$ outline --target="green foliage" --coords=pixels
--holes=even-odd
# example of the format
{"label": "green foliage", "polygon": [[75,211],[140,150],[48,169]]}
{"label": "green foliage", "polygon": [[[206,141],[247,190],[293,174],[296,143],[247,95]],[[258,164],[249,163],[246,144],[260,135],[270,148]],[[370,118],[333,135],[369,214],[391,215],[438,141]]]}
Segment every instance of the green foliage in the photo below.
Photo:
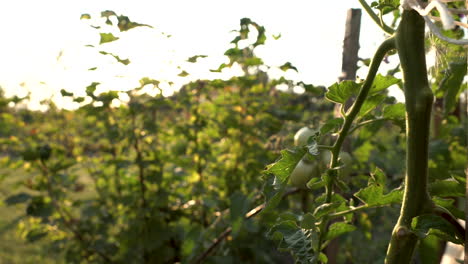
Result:
{"label": "green foliage", "polygon": [[[275,251],[274,241],[280,251],[287,251],[300,263],[328,263],[324,250],[335,240],[341,244],[339,263],[382,263],[394,220],[403,198],[404,157],[405,153],[406,107],[387,94],[391,85],[401,85],[401,79],[377,74],[364,100],[350,108],[359,107],[356,116],[350,115],[349,102],[354,102],[366,82],[345,81],[331,85],[328,89],[284,78],[271,79],[261,58],[256,56],[255,48],[266,44],[266,28],[247,18],[243,18],[230,47],[224,54],[228,60],[212,72],[220,72],[239,65],[243,73],[230,79],[199,80],[188,83],[170,97],[162,96],[162,81],[142,76],[138,86],[127,91],[98,92],[99,79],[85,87],[85,97],[61,89],[61,95],[80,105],[76,111],[59,110],[52,103],[44,113],[10,107],[23,99],[0,96],[1,148],[7,154],[0,161],[13,174],[19,167],[27,171],[17,187],[2,198],[8,208],[24,206],[24,214],[17,220],[20,236],[29,243],[41,245],[60,256],[63,263],[281,263],[289,261],[289,255]],[[453,114],[460,94],[467,87],[462,84],[467,64],[451,63],[436,78],[432,88],[444,104],[433,111],[440,116],[440,128],[429,143],[429,191],[432,202],[455,217],[463,217],[465,213],[456,206],[455,198],[465,196],[465,171],[467,158],[466,121]],[[426,242],[421,248],[436,248],[433,238],[463,243],[453,223],[435,214],[423,214],[412,218],[411,231]],[[100,46],[89,45],[101,55],[111,56],[124,66],[131,62],[105,50],[105,44],[125,38],[125,32],[138,27],[151,27],[133,21],[112,11],[103,11],[104,25],[91,26],[99,31]],[[299,162],[315,164],[319,177],[312,178],[304,188],[291,187],[289,178]],[[316,131],[305,146],[293,147],[293,135],[300,127],[309,127]],[[398,1],[382,1],[370,4],[383,15],[393,12],[398,19]],[[289,61],[278,67],[282,71],[299,71]],[[207,55],[196,55],[187,59],[187,63],[195,63]],[[296,85],[305,88],[303,95],[292,92]],[[190,73],[179,67],[179,77],[187,77]],[[110,27],[118,28],[114,33],[100,32]],[[332,112],[336,104],[341,111],[340,116]],[[92,20],[91,14],[82,14],[81,19]],[[287,91],[278,90],[277,85],[287,85]],[[370,252],[365,256],[361,255],[363,247]]]}
{"label": "green foliage", "polygon": [[414,218],[411,224],[412,231],[420,238],[424,238],[430,235],[436,236],[448,241],[458,244],[464,244],[464,240],[457,236],[457,233],[453,225],[447,221],[443,218],[439,216],[431,214],[426,214]]}
{"label": "green foliage", "polygon": [[283,250],[287,250],[292,252],[296,259],[296,263],[316,263],[318,259],[314,256],[313,251],[313,245],[317,243],[318,238],[317,231],[313,229],[305,229],[301,228],[293,221],[284,221],[272,227],[268,234],[270,238],[279,242],[278,248]]}

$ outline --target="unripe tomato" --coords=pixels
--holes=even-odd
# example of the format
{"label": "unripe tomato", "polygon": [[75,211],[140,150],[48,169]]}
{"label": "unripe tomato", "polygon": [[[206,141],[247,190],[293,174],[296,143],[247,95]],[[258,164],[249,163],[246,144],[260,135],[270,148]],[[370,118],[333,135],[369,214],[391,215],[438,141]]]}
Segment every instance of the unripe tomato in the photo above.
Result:
{"label": "unripe tomato", "polygon": [[[344,177],[348,176],[351,172],[352,168],[352,160],[353,160],[350,154],[346,152],[340,152],[339,157],[339,161],[341,161],[341,168],[339,171],[340,175]],[[331,157],[331,152],[329,151],[322,151],[320,154],[320,167],[323,171],[324,170],[330,165]]]}
{"label": "unripe tomato", "polygon": [[316,177],[320,175],[320,173],[318,173],[318,163],[316,162],[309,163],[301,159],[292,172],[290,176],[290,180],[292,184],[293,185],[297,187],[305,187],[307,183],[312,177]]}
{"label": "unripe tomato", "polygon": [[307,145],[309,137],[315,135],[316,131],[308,127],[303,127],[297,131],[294,137],[294,142],[295,146],[302,146]]}

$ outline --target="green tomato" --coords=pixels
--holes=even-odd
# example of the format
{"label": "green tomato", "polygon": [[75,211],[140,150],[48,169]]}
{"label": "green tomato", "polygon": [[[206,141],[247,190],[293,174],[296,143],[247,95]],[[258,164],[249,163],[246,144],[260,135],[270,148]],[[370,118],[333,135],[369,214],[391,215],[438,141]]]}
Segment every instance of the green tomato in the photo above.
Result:
{"label": "green tomato", "polygon": [[307,145],[308,141],[308,140],[311,136],[315,135],[316,131],[308,127],[304,127],[299,130],[296,133],[294,137],[294,145],[297,146],[302,146]]}
{"label": "green tomato", "polygon": [[316,177],[320,175],[319,171],[318,164],[319,163],[315,162],[310,163],[303,160],[301,160],[296,166],[292,172],[290,176],[290,180],[292,184],[293,185],[297,187],[305,188],[307,183],[312,177]]}
{"label": "green tomato", "polygon": [[319,156],[321,168],[324,169],[328,168],[329,165],[331,160],[331,152],[327,150],[324,150],[320,152]]}
{"label": "green tomato", "polygon": [[[349,176],[352,170],[352,160],[353,160],[350,154],[346,152],[340,152],[339,156],[339,160],[341,163],[342,168],[339,171],[340,175],[344,177]],[[319,159],[320,157],[320,168],[323,170],[327,169],[330,164],[331,158],[331,152],[329,151],[325,151],[325,150],[320,153]]]}

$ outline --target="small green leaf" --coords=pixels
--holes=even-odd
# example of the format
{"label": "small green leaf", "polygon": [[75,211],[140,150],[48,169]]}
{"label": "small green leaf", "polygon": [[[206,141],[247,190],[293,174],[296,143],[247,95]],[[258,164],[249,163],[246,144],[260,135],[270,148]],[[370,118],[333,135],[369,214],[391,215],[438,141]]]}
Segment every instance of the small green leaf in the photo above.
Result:
{"label": "small green leaf", "polygon": [[327,234],[326,232],[325,240],[331,240],[346,233],[356,230],[356,227],[350,224],[349,224],[342,222],[335,222],[337,223],[333,223],[329,228]]}
{"label": "small green leaf", "polygon": [[80,17],[80,19],[91,19],[91,16],[88,14],[82,14]]}
{"label": "small green leaf", "polygon": [[189,73],[185,71],[182,71],[182,72],[178,74],[178,76],[183,77],[185,77],[189,75]]}
{"label": "small green leaf", "polygon": [[145,77],[141,79],[140,80],[139,82],[141,86],[142,87],[146,85],[151,84],[155,86],[158,86],[160,82],[161,81],[156,80],[146,77]]}
{"label": "small green leaf", "polygon": [[64,89],[62,89],[61,88],[60,93],[63,97],[68,96],[73,96],[73,93],[68,92]]}
{"label": "small green leaf", "polygon": [[424,238],[429,235],[434,235],[439,237],[444,240],[452,242],[458,244],[463,244],[464,240],[456,235],[457,233],[455,227],[445,219],[437,215],[431,214],[425,214],[420,216],[419,216],[412,219],[411,227],[414,233],[420,238]]}
{"label": "small green leaf", "polygon": [[347,80],[339,83],[336,83],[329,87],[327,92],[325,96],[329,100],[336,103],[343,104],[349,99],[353,96],[357,95],[360,89],[361,85],[362,84],[357,84],[356,82]]}
{"label": "small green leaf", "polygon": [[193,56],[187,59],[187,62],[193,63],[198,62],[196,61],[200,58],[205,58],[209,56],[205,55],[196,55],[194,56]]}
{"label": "small green leaf", "polygon": [[21,193],[10,196],[4,200],[5,204],[9,206],[21,203],[24,203],[30,200],[32,196],[29,194],[23,192]]}
{"label": "small green leaf", "polygon": [[282,71],[285,71],[290,70],[290,69],[295,71],[298,72],[297,68],[290,63],[291,62],[286,62],[286,63],[279,67]]}
{"label": "small green leaf", "polygon": [[227,68],[225,67],[229,67],[227,64],[223,63],[217,68],[219,69],[210,69],[210,72],[218,72],[218,73],[222,71],[222,69]]}
{"label": "small green leaf", "polygon": [[126,16],[120,15],[122,16],[117,16],[118,23],[118,27],[121,32],[130,30],[131,29],[138,27],[148,27],[152,28],[152,26],[146,24],[142,24],[130,21],[130,19]]}
{"label": "small green leaf", "polygon": [[245,66],[256,66],[261,65],[263,64],[263,60],[257,57],[252,57],[254,58],[246,58],[244,62]]}
{"label": "small green leaf", "polygon": [[117,16],[115,12],[110,10],[106,10],[101,12],[101,17],[109,18],[111,16]]}
{"label": "small green leaf", "polygon": [[86,87],[86,94],[91,97],[94,98],[94,96],[95,98],[94,93],[95,92],[97,85],[101,84],[98,82],[93,82],[93,83]]}
{"label": "small green leaf", "polygon": [[105,55],[109,55],[113,57],[120,63],[125,64],[123,65],[127,65],[131,62],[130,61],[129,59],[122,59],[118,56],[114,54],[103,51],[101,51],[98,53]]}
{"label": "small green leaf", "polygon": [[112,33],[100,33],[100,43],[98,44],[102,44],[112,42],[118,40],[119,38],[114,36]]}
{"label": "small green leaf", "polygon": [[97,69],[97,67],[91,67],[93,68],[89,68],[88,71],[93,71]]}

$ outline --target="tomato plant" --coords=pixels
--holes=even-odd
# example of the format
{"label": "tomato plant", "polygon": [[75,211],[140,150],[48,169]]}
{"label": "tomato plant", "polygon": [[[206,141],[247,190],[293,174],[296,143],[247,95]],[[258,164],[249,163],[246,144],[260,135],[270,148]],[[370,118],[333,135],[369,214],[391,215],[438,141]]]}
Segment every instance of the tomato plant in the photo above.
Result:
{"label": "tomato plant", "polygon": [[[342,81],[327,88],[281,78],[272,79],[266,71],[272,67],[285,71],[297,70],[290,62],[268,67],[256,54],[256,48],[266,43],[267,35],[264,27],[247,18],[241,19],[239,28],[225,53],[227,61],[211,72],[218,72],[236,68],[242,73],[227,79],[201,80],[189,82],[171,96],[163,96],[162,91],[170,82],[143,76],[135,87],[126,91],[101,91],[99,79],[89,84],[81,95],[62,90],[61,95],[80,107],[75,111],[59,109],[50,101],[46,112],[36,112],[9,106],[23,98],[5,98],[0,93],[0,138],[4,155],[0,161],[10,172],[9,178],[18,171],[23,173],[18,190],[4,198],[5,205],[22,207],[25,213],[18,221],[18,233],[29,242],[45,242],[46,252],[54,252],[66,263],[282,263],[294,261],[301,263],[410,263],[416,257],[423,263],[437,263],[441,240],[465,244],[464,230],[456,221],[465,217],[460,205],[465,192],[467,155],[466,118],[458,114],[463,110],[457,107],[461,93],[466,90],[466,49],[454,44],[445,44],[435,37],[425,38],[426,19],[413,9],[420,9],[411,1],[396,1],[376,1],[369,6],[364,0],[360,0],[364,8],[389,37],[377,49],[364,81]],[[151,31],[151,26],[132,21],[126,16],[105,10],[95,21],[89,13],[82,15],[99,34],[99,43],[87,45],[99,55],[109,57],[123,68],[133,61],[106,50],[108,43],[116,43],[128,36],[127,31],[140,27]],[[403,79],[396,78],[397,69],[386,75],[377,73],[382,60],[395,55],[399,57]],[[446,62],[426,70],[426,43],[433,43]],[[397,86],[405,92],[405,103],[398,102],[386,92],[390,86]],[[441,40],[464,38],[463,30],[444,30]],[[394,26],[385,25],[381,17],[393,16]],[[195,63],[207,56],[197,55],[187,59],[187,63]],[[179,77],[190,76],[190,71],[181,65]],[[298,85],[306,91],[300,95],[292,91]],[[336,104],[341,109],[339,117],[332,114]],[[449,3],[452,9],[461,8],[461,3]],[[343,148],[344,139],[349,140],[349,147]],[[345,107],[349,100],[354,101],[351,107]]]}
{"label": "tomato plant", "polygon": [[[444,176],[431,174],[432,168],[455,161],[451,159],[438,163],[430,153],[438,140],[431,141],[430,127],[434,96],[434,92],[440,94],[453,110],[453,96],[467,87],[461,83],[466,73],[466,52],[453,47],[447,49],[463,58],[457,62],[461,71],[447,69],[443,77],[453,80],[451,96],[447,91],[443,80],[438,87],[431,87],[426,69],[425,52],[425,23],[429,26],[438,38],[456,44],[466,44],[466,40],[450,39],[443,35],[427,16],[431,4],[424,10],[418,1],[385,1],[373,2],[372,7],[364,1],[360,1],[368,13],[389,36],[378,48],[370,65],[367,77],[363,82],[345,81],[335,84],[328,88],[325,98],[341,106],[341,118],[329,120],[315,128],[321,133],[305,146],[282,151],[282,158],[269,166],[265,173],[266,181],[275,183],[275,188],[265,188],[267,203],[266,210],[273,210],[286,190],[288,178],[295,175],[295,165],[301,163],[304,156],[318,158],[321,151],[331,152],[330,164],[319,180],[313,177],[307,185],[315,198],[312,206],[295,218],[280,218],[268,233],[272,239],[280,241],[280,247],[290,251],[299,263],[328,263],[328,258],[324,253],[328,244],[333,240],[357,229],[356,220],[366,215],[363,210],[385,206],[401,205],[400,214],[392,233],[384,263],[412,263],[419,240],[421,247],[418,254],[420,259],[430,260],[431,253],[425,252],[423,248],[434,237],[459,244],[465,244],[465,230],[456,219],[463,218],[463,213],[452,205],[455,200],[443,200],[448,196],[435,190],[451,185],[459,190],[452,192],[452,196],[464,196],[463,187],[467,183],[463,173],[464,165],[452,172],[444,171]],[[404,129],[406,140],[406,162],[404,180],[400,186],[388,191],[385,172],[374,165],[373,171],[369,174],[367,187],[355,186],[348,171],[344,173],[345,168],[349,168],[349,155],[343,156],[341,151],[344,140],[358,129],[375,133],[384,126],[387,120]],[[399,57],[403,79],[377,74],[381,61],[395,50]],[[400,85],[405,95],[405,103],[396,103],[387,97],[385,90],[395,84]],[[437,2],[444,28],[449,20],[451,29],[454,24],[452,15],[443,4]],[[392,12],[395,16],[394,23],[399,22],[396,30],[383,23],[382,16]],[[344,110],[344,104],[351,98],[355,98],[352,107]],[[371,151],[372,145],[368,143],[360,143],[367,151]],[[328,135],[335,132],[338,136],[330,142]],[[463,37],[462,31],[454,29],[457,38]],[[455,117],[446,111],[444,116],[455,121]],[[375,13],[374,8],[380,13],[380,17]],[[462,4],[454,4],[455,9]],[[467,122],[459,119],[455,122]],[[431,255],[433,261],[438,258]],[[460,139],[451,138],[456,142]],[[359,154],[364,154],[360,148]]]}

